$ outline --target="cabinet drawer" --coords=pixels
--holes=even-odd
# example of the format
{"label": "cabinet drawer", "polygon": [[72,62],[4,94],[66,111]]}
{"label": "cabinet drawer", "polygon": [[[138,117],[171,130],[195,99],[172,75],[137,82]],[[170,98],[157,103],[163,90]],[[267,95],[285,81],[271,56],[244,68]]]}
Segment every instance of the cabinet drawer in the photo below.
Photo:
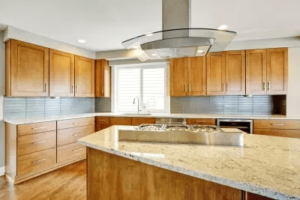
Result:
{"label": "cabinet drawer", "polygon": [[58,147],[57,150],[57,162],[60,163],[61,163],[77,159],[78,158],[85,158],[86,156],[86,147],[82,145],[75,143],[71,143],[73,144],[70,144]]}
{"label": "cabinet drawer", "polygon": [[138,126],[145,123],[148,124],[155,124],[156,120],[156,118],[132,118],[132,125],[137,126]]}
{"label": "cabinet drawer", "polygon": [[296,129],[300,129],[300,120],[254,120],[254,129],[258,128],[281,129],[292,129],[290,130]]}
{"label": "cabinet drawer", "polygon": [[94,125],[87,125],[89,126],[76,127],[67,129],[59,130],[57,132],[57,145],[60,146],[72,143],[77,142],[78,139],[87,135],[95,132],[95,128]]}
{"label": "cabinet drawer", "polygon": [[110,124],[111,126],[116,125],[131,125],[131,118],[129,117],[111,117],[110,120]]}
{"label": "cabinet drawer", "polygon": [[82,126],[90,125],[95,124],[95,118],[93,117],[91,118],[85,118],[73,119],[69,120],[57,121],[57,129],[63,129],[75,127]]}
{"label": "cabinet drawer", "polygon": [[33,134],[29,135],[21,136],[17,138],[18,142],[18,156],[43,150],[51,148],[56,147],[56,131],[52,131],[50,132]]}
{"label": "cabinet drawer", "polygon": [[18,162],[17,163],[17,175],[19,176],[28,174],[29,175],[38,173],[52,167],[56,162],[56,148],[52,148],[50,149],[33,153],[21,156],[17,158]]}
{"label": "cabinet drawer", "polygon": [[56,122],[54,121],[52,122],[37,123],[33,124],[19,125],[17,127],[18,136],[27,135],[37,133],[47,132],[49,131],[56,130]]}
{"label": "cabinet drawer", "polygon": [[186,122],[187,120],[187,124],[191,124],[202,125],[216,125],[216,120],[214,119],[187,119]]}
{"label": "cabinet drawer", "polygon": [[96,117],[96,123],[98,124],[109,125],[110,123],[110,118],[108,117]]}
{"label": "cabinet drawer", "polygon": [[283,137],[296,138],[300,138],[300,130],[292,130],[276,129],[254,129],[254,134],[260,135],[277,136]]}

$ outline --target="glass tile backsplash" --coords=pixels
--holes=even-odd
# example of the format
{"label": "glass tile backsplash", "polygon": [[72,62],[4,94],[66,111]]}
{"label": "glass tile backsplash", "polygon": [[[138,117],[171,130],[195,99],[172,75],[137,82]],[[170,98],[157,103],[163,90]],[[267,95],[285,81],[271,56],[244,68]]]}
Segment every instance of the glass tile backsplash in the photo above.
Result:
{"label": "glass tile backsplash", "polygon": [[95,98],[60,98],[56,99],[50,98],[12,98],[4,97],[4,117],[7,119],[19,119],[35,117],[49,117],[62,116],[74,114],[91,113],[95,112]]}
{"label": "glass tile backsplash", "polygon": [[285,115],[286,111],[286,95],[271,96],[253,96],[249,97],[241,96],[214,96],[192,97],[171,97],[171,113],[211,114],[232,115],[260,115],[281,114]]}

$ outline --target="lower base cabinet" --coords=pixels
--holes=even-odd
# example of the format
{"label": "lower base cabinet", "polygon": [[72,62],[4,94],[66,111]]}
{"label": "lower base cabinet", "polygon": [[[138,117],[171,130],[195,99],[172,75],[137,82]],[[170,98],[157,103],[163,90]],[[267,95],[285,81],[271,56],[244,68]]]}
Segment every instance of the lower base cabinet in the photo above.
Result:
{"label": "lower base cabinet", "polygon": [[7,123],[5,125],[6,130],[5,134],[6,153],[5,165],[6,176],[16,184],[43,174],[56,169],[70,164],[86,158],[86,147],[78,144],[77,141],[79,138],[95,132],[95,117],[90,118],[83,118],[68,120],[21,125],[15,125]]}
{"label": "lower base cabinet", "polygon": [[57,163],[62,163],[68,161],[77,160],[81,158],[83,159],[86,158],[86,147],[78,144],[77,143],[74,143],[70,144],[58,147],[57,150]]}

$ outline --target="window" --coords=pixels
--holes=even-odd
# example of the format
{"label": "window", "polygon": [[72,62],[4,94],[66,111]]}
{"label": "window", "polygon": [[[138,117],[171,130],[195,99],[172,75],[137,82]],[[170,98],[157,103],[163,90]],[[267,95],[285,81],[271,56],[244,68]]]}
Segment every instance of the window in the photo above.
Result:
{"label": "window", "polygon": [[134,105],[133,103],[134,98],[137,97],[139,98],[139,108],[142,109],[142,112],[165,112],[166,98],[166,64],[157,64],[153,65],[149,65],[128,67],[116,67],[116,77],[115,82],[116,86],[116,90],[115,94],[116,98],[115,112],[137,112],[138,107],[137,100],[136,100]]}

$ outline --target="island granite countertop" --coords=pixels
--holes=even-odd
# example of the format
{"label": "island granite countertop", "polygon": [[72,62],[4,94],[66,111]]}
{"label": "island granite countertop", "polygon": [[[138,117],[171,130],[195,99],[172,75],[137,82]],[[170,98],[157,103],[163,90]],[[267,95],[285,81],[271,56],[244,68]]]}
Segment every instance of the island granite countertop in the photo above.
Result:
{"label": "island granite countertop", "polygon": [[[102,151],[151,165],[180,173],[231,187],[264,196],[276,199],[300,199],[300,139],[244,134],[244,147],[210,146],[189,144],[152,143],[119,141],[119,130],[133,130],[134,126],[113,126],[80,139],[77,143]],[[226,132],[230,132],[233,130],[222,129]]]}
{"label": "island granite countertop", "polygon": [[50,121],[64,120],[80,118],[91,117],[131,117],[154,118],[196,118],[201,119],[199,118],[214,119],[220,118],[239,119],[280,119],[285,120],[300,119],[300,116],[296,116],[274,115],[263,115],[259,116],[251,115],[231,115],[209,114],[181,114],[159,113],[154,113],[150,115],[148,115],[130,114],[130,115],[122,113],[87,113],[83,114],[78,114],[61,116],[45,117],[32,117],[16,119],[15,118],[11,119],[4,116],[4,122],[5,122],[16,125],[35,123],[45,122]]}

